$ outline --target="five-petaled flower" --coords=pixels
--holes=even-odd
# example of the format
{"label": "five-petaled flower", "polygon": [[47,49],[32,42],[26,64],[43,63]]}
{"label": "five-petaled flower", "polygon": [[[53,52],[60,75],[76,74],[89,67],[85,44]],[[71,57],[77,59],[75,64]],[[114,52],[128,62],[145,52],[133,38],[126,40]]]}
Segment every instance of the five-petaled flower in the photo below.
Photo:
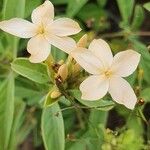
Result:
{"label": "five-petaled flower", "polygon": [[111,50],[109,46],[104,40],[100,39],[96,40],[93,40],[89,46],[89,49],[77,49],[70,53],[78,63],[88,72],[93,75],[90,76],[81,83],[80,88],[80,89],[82,93],[82,97],[81,98],[85,100],[97,100],[105,96],[107,92],[109,92],[111,96],[117,103],[125,105],[128,109],[133,109],[137,101],[136,95],[135,94],[129,83],[124,79],[121,77],[126,77],[133,73],[137,67],[140,60],[140,54],[135,51],[131,50],[128,50],[120,52],[113,57]]}
{"label": "five-petaled flower", "polygon": [[36,63],[42,62],[42,61],[46,60],[46,59],[50,53],[51,47],[51,45],[53,45],[67,53],[74,48],[75,42],[72,38],[68,37],[66,37],[71,35],[76,34],[81,31],[81,29],[77,22],[76,22],[71,19],[67,18],[61,18],[54,20],[54,8],[52,3],[48,0],[45,1],[45,2],[34,10],[33,11],[31,16],[32,20],[33,23],[30,22],[26,20],[18,18],[14,18],[9,20],[0,22],[0,29],[13,35],[23,38],[31,38],[28,43],[27,48],[28,52],[31,54],[30,58],[29,58],[31,62]]}

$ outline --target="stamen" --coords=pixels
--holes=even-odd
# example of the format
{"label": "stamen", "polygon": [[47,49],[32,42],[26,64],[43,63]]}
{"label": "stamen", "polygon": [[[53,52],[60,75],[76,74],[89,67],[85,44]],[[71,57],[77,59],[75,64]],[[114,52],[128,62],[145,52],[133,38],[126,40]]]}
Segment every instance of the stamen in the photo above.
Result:
{"label": "stamen", "polygon": [[44,34],[45,33],[45,29],[43,25],[39,26],[38,30],[38,34]]}
{"label": "stamen", "polygon": [[108,70],[104,72],[105,75],[108,79],[112,74],[113,73],[109,70]]}

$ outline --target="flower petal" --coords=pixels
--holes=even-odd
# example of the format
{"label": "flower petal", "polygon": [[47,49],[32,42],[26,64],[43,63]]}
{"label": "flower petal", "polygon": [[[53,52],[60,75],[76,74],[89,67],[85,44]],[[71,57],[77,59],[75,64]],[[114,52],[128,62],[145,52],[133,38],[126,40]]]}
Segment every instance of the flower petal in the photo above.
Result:
{"label": "flower petal", "polygon": [[43,4],[39,6],[35,9],[33,11],[31,16],[32,20],[32,22],[36,24],[40,24],[44,21],[48,20],[52,20],[54,17],[54,7],[52,3],[48,0],[46,0]]}
{"label": "flower petal", "polygon": [[48,34],[46,35],[46,39],[47,39],[49,43],[65,52],[68,53],[68,54],[76,48],[76,43],[72,38],[68,37],[59,37],[54,35]]}
{"label": "flower petal", "polygon": [[109,46],[104,40],[100,39],[97,39],[93,40],[89,46],[89,50],[93,52],[92,53],[100,59],[103,63],[103,64],[106,68],[110,67],[111,63],[112,63],[113,57],[111,50]]}
{"label": "flower petal", "polygon": [[136,69],[140,60],[140,54],[137,52],[133,50],[125,50],[127,51],[120,52],[114,56],[114,58],[111,69],[115,74],[120,76],[124,77],[128,76],[133,73]]}
{"label": "flower petal", "polygon": [[77,61],[77,64],[78,62],[81,66],[82,67],[88,72],[92,74],[99,74],[102,72],[100,71],[104,69],[103,68],[102,64],[98,58],[91,53],[91,51],[90,51],[85,48],[78,48],[80,47],[77,48],[73,51],[72,51],[70,55]]}
{"label": "flower petal", "polygon": [[42,35],[37,35],[39,36],[36,36],[30,39],[28,43],[27,48],[28,51],[31,55],[29,59],[31,62],[35,63],[39,63],[47,59],[48,56],[50,52],[51,48],[50,44],[46,41]]}
{"label": "flower petal", "polygon": [[99,76],[101,75],[97,76],[94,75],[89,77],[81,83],[80,87],[81,93],[82,91],[82,96],[81,98],[85,100],[91,100],[91,101],[100,99],[101,98],[106,95],[107,92],[109,87],[109,81],[103,76]]}
{"label": "flower petal", "polygon": [[36,36],[36,33],[37,29],[35,25],[28,21],[23,19],[17,18],[13,18],[15,19],[12,19],[5,21],[0,22],[0,29],[13,35],[23,38],[30,38],[34,36],[35,34]]}
{"label": "flower petal", "polygon": [[80,32],[81,30],[81,29],[78,23],[75,21],[71,19],[67,18],[60,18],[56,20],[55,20],[49,28],[50,28],[50,31],[51,29],[53,33],[58,36],[67,36],[76,34]]}
{"label": "flower petal", "polygon": [[109,92],[111,96],[117,103],[125,105],[126,107],[130,109],[134,109],[135,105],[137,101],[136,95],[135,94],[132,88],[128,82],[122,78],[121,77],[113,76],[110,80]]}

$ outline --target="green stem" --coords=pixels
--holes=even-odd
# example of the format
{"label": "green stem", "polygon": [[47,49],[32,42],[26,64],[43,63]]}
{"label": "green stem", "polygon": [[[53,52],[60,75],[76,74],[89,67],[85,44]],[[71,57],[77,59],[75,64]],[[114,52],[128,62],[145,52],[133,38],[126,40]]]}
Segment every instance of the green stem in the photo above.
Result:
{"label": "green stem", "polygon": [[64,95],[66,99],[67,99],[71,102],[74,107],[77,114],[77,117],[79,121],[80,125],[80,126],[83,130],[85,127],[84,122],[82,118],[82,114],[84,114],[84,113],[80,107],[80,104],[79,106],[76,102],[75,104],[75,99],[67,93],[63,87],[63,85],[61,83],[59,84],[56,83],[58,88],[62,94],[63,95]]}
{"label": "green stem", "polygon": [[141,118],[146,124],[148,127],[149,124],[144,115],[142,111],[140,110],[142,109],[138,109],[138,112]]}
{"label": "green stem", "polygon": [[19,40],[18,38],[14,38],[13,45],[13,58],[14,60],[17,56],[17,53]]}
{"label": "green stem", "polygon": [[[111,33],[107,33],[100,36],[103,38],[108,38],[121,37],[126,36],[126,33],[121,31],[122,32],[119,32],[115,33],[117,32]],[[133,32],[129,33],[129,35],[142,36],[150,36],[150,32],[148,31],[138,31],[140,32],[135,32],[131,33]]]}

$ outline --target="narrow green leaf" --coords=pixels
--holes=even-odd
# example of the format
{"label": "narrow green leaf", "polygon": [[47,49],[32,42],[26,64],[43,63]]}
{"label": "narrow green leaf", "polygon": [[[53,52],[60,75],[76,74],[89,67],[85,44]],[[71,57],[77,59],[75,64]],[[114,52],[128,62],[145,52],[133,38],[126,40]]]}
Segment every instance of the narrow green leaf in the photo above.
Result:
{"label": "narrow green leaf", "polygon": [[[3,8],[2,12],[3,16],[3,20],[5,20],[17,17],[22,18],[24,17],[25,8],[25,4],[26,0],[4,0],[3,3]],[[12,56],[14,58],[16,58],[17,54],[18,46],[19,42],[19,38],[17,38],[8,34],[6,34],[8,45],[7,45],[9,50],[11,50]]]}
{"label": "narrow green leaf", "polygon": [[6,80],[3,81],[0,86],[0,150],[7,150],[10,138],[11,129],[13,121],[14,105],[14,78],[12,73],[11,73]]}
{"label": "narrow green leaf", "polygon": [[42,120],[41,124],[42,134],[43,139],[45,148],[47,150],[64,150],[65,144],[65,143],[64,126],[62,114],[59,106],[56,102],[52,107],[45,108],[43,111],[42,116]]}
{"label": "narrow green leaf", "polygon": [[142,6],[149,11],[150,11],[150,2],[146,3]]}
{"label": "narrow green leaf", "polygon": [[47,66],[43,64],[34,64],[30,62],[29,61],[28,59],[24,58],[18,58],[16,59],[12,62],[11,67],[14,71],[23,76],[33,81],[40,83],[45,83],[49,81],[49,78],[47,70]]}
{"label": "narrow green leaf", "polygon": [[131,26],[132,30],[136,30],[140,28],[144,20],[144,13],[143,9],[140,5],[136,5],[133,19],[132,24]]}
{"label": "narrow green leaf", "polygon": [[[2,10],[3,15],[3,19],[10,19],[16,17],[24,17],[25,8],[25,4],[26,0],[4,0],[3,5],[3,12]],[[16,6],[17,3],[17,8]]]}
{"label": "narrow green leaf", "polygon": [[67,12],[67,16],[70,17],[74,17],[79,11],[88,1],[89,0],[69,0],[68,3]]}
{"label": "narrow green leaf", "polygon": [[12,150],[18,149],[17,148],[18,144],[21,144],[17,142],[20,142],[15,138],[22,124],[24,119],[24,116],[25,104],[22,100],[18,99],[15,103],[14,119],[13,121],[11,134],[9,144],[9,148],[7,149]]}
{"label": "narrow green leaf", "polygon": [[142,43],[139,41],[134,39],[130,39],[131,43],[132,42],[134,49],[140,53],[141,54],[140,67],[143,69],[144,73],[144,77],[143,77],[146,82],[150,84],[150,79],[149,81],[150,74],[150,70],[149,72],[150,68],[150,54],[147,47]]}
{"label": "narrow green leaf", "polygon": [[92,101],[82,100],[81,97],[81,92],[78,90],[71,90],[69,91],[72,96],[73,96],[82,104],[89,107],[94,107],[99,110],[102,110],[107,111],[111,109],[115,106],[115,103],[113,101],[100,99],[101,100]]}
{"label": "narrow green leaf", "polygon": [[127,24],[128,24],[132,14],[134,5],[134,0],[117,0],[118,5],[122,18],[124,23]]}
{"label": "narrow green leaf", "polygon": [[139,52],[144,60],[150,61],[150,54],[147,47],[141,42],[135,39],[131,38],[129,40],[131,41],[136,51],[137,50]]}

